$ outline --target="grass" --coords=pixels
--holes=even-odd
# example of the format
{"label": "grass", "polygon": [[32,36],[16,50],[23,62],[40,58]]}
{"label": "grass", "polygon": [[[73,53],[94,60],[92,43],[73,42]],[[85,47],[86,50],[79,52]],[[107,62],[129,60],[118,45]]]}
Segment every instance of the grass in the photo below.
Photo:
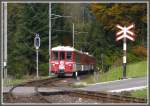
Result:
{"label": "grass", "polygon": [[46,76],[39,76],[39,78],[37,79],[36,77],[30,76],[25,76],[24,78],[20,79],[12,79],[8,78],[7,80],[3,80],[4,84],[5,85],[9,85],[10,86],[24,83],[30,81],[35,80],[45,79],[50,77]]}
{"label": "grass", "polygon": [[131,91],[131,96],[139,98],[142,98],[147,99],[147,95],[148,91],[147,90],[149,89],[146,88],[144,89],[139,90]]}
{"label": "grass", "polygon": [[[80,81],[83,82],[89,83],[102,82],[116,80],[120,79],[122,76],[122,67],[120,66],[115,68],[114,67],[109,70],[108,72],[104,73],[96,74],[97,76],[97,81],[95,77],[92,76],[94,75],[87,75],[87,77]],[[147,61],[145,60],[146,61],[137,62],[139,63],[128,64],[127,67],[127,75],[128,79],[130,77],[139,77],[146,76],[147,74]],[[31,76],[25,76],[24,78],[20,79],[9,79],[7,82],[8,85],[12,85],[21,84],[21,83],[33,80],[35,80],[35,78]],[[38,79],[43,79],[48,78],[47,76],[45,77],[41,77]],[[6,85],[6,81],[4,81],[5,86]]]}
{"label": "grass", "polygon": [[147,74],[147,61],[143,61],[133,64],[129,65],[127,68],[127,76],[130,77],[135,77],[146,76]]}
{"label": "grass", "polygon": [[[97,78],[97,81],[95,77],[92,76],[94,75],[90,75],[86,78],[81,81],[88,83],[102,82],[116,80],[120,80],[118,79],[122,78],[122,67],[120,66],[115,68],[114,67],[109,70],[108,72],[104,73],[96,74]],[[127,78],[136,77],[142,77],[147,75],[147,61],[145,60],[146,61],[142,61],[137,63],[127,64],[127,68],[126,72]]]}
{"label": "grass", "polygon": [[77,88],[81,88],[86,86],[86,83],[82,82],[76,82],[78,83],[74,83],[70,85],[70,87]]}

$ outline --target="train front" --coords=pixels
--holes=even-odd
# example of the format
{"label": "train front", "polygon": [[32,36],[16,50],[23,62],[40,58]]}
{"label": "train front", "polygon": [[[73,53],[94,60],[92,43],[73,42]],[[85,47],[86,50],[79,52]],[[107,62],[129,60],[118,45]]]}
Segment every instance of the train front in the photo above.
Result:
{"label": "train front", "polygon": [[65,75],[69,74],[67,75],[72,75],[73,71],[73,60],[72,62],[73,58],[73,52],[70,50],[65,49],[67,48],[62,47],[58,47],[56,48],[52,48],[51,53],[51,59],[50,63],[51,65],[51,69],[48,70],[52,72],[50,73],[53,73],[59,75]]}

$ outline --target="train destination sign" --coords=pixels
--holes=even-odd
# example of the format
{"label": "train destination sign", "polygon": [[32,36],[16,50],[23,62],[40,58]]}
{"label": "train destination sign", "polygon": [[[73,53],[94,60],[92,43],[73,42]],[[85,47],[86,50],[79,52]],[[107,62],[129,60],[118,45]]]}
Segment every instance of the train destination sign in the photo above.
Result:
{"label": "train destination sign", "polygon": [[134,24],[131,25],[127,27],[125,26],[123,27],[118,24],[118,25],[115,26],[120,29],[122,29],[120,31],[116,33],[116,41],[118,41],[124,38],[127,38],[132,41],[135,41],[135,37],[134,39],[135,35],[132,31],[129,30],[133,28],[134,28]]}

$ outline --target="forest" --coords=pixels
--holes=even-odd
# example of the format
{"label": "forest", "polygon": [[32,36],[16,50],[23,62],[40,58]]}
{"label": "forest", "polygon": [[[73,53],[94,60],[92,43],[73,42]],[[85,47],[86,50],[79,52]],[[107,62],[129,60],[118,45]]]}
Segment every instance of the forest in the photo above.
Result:
{"label": "forest", "polygon": [[[123,55],[122,46],[123,46],[122,41],[123,40],[116,42],[115,37],[118,30],[115,24],[119,24],[123,26],[128,26],[133,23],[135,24],[134,32],[136,37],[134,42],[127,40],[127,63],[133,63],[147,59],[147,3],[72,3],[52,3],[51,8],[51,43],[53,47],[60,45],[67,46],[73,46],[72,29],[73,31],[72,25],[74,24],[75,31],[74,40],[74,47],[79,50],[87,52],[95,57],[97,61],[97,67],[102,68],[102,64],[104,69],[101,71],[109,71],[108,68],[114,66],[122,66],[122,53]],[[49,4],[45,3],[8,3],[8,74],[16,78],[20,78],[25,75],[36,75],[36,50],[34,46],[34,38],[36,33],[39,33],[41,40],[41,45],[39,49],[39,70],[40,76],[48,76],[49,56]],[[62,17],[54,18],[58,15],[63,16],[71,16],[69,17]]]}

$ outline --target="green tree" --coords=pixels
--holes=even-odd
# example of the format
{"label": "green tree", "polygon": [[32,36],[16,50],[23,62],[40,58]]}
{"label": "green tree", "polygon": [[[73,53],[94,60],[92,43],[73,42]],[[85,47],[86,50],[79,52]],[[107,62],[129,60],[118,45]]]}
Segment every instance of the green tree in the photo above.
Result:
{"label": "green tree", "polygon": [[[48,55],[48,10],[48,4],[40,4],[37,3],[33,4],[9,4],[8,7],[8,52],[8,62],[9,66],[8,69],[11,74],[11,75],[16,75],[15,72],[17,72],[20,76],[26,74],[34,74],[35,72],[35,67],[36,63],[35,60],[36,58],[35,49],[33,45],[35,43],[33,43],[35,35],[35,33],[39,33],[41,38],[41,45],[39,53],[39,56],[40,64],[45,64],[46,61],[47,63],[49,58]],[[46,72],[48,70],[48,65]],[[39,70],[42,71],[44,70]],[[20,75],[19,73],[20,71]]]}

